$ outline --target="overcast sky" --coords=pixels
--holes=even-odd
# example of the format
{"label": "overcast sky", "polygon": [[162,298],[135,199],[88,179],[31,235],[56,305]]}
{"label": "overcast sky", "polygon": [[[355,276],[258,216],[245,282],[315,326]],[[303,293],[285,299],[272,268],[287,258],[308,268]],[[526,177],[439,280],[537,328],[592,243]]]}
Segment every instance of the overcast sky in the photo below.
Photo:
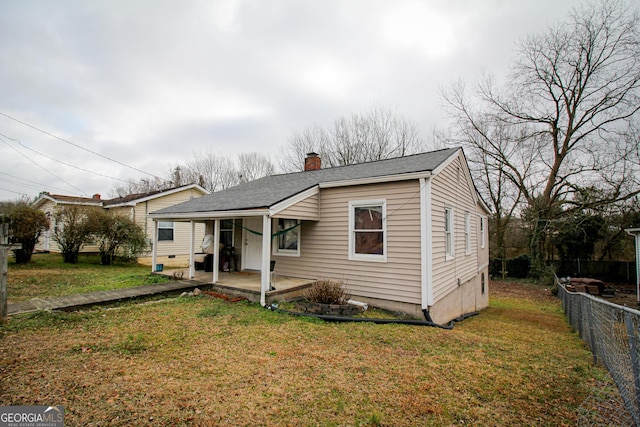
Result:
{"label": "overcast sky", "polygon": [[439,90],[460,78],[471,84],[484,71],[504,76],[515,51],[517,41],[563,19],[580,0],[386,0],[288,0],[201,0],[75,0],[1,0],[0,11],[0,200],[13,200],[24,194],[34,197],[42,190],[57,194],[109,196],[118,179],[141,178],[147,174],[165,176],[172,166],[193,156],[195,152],[212,151],[233,156],[242,152],[258,152],[275,156],[292,133],[314,123],[326,125],[338,117],[370,110],[377,105],[388,108],[416,123],[426,137],[433,127],[447,128]]}

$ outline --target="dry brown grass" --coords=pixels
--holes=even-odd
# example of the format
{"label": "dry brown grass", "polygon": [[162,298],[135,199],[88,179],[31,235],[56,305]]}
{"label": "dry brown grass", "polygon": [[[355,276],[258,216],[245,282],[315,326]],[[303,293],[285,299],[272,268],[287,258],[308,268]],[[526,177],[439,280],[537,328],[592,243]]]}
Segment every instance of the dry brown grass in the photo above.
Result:
{"label": "dry brown grass", "polygon": [[558,302],[537,288],[525,289],[495,285],[490,309],[457,325],[452,331],[405,325],[333,324],[286,316],[246,303],[233,304],[207,297],[172,300],[143,305],[127,305],[117,309],[65,314],[41,314],[17,317],[0,329],[0,405],[64,404],[68,426],[109,425],[166,425],[359,426],[370,425],[401,426],[474,426],[575,425],[577,408],[592,391],[604,372],[592,366],[589,352],[564,321]]}

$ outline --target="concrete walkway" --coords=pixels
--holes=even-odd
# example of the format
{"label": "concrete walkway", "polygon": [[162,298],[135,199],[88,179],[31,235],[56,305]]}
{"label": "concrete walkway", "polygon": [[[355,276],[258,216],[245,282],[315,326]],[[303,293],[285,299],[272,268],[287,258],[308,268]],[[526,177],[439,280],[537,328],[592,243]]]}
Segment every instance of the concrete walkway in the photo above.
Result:
{"label": "concrete walkway", "polygon": [[58,297],[36,298],[26,301],[12,302],[8,302],[7,307],[7,314],[11,315],[42,310],[69,310],[89,306],[109,303],[142,297],[152,296],[169,292],[184,291],[190,291],[198,287],[206,286],[206,284],[197,281],[183,280],[182,281],[157,284],[146,285],[129,288],[102,291]]}

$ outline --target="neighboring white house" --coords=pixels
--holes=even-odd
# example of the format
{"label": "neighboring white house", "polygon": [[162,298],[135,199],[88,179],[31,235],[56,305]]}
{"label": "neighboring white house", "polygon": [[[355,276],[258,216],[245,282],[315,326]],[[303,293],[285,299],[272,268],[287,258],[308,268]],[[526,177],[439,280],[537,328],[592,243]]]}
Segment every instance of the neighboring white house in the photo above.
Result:
{"label": "neighboring white house", "polygon": [[[443,323],[459,316],[485,308],[488,304],[488,241],[487,218],[489,209],[479,196],[472,180],[462,148],[455,148],[372,162],[320,170],[320,159],[313,153],[307,158],[304,172],[269,176],[180,204],[151,212],[149,216],[160,224],[169,221],[188,224],[204,224],[215,240],[235,247],[241,269],[261,271],[261,304],[269,290],[270,267],[275,260],[276,274],[292,277],[343,280],[354,298],[378,307],[401,311],[420,316],[426,311],[435,322]],[[218,244],[214,244],[212,281],[217,282]]]}
{"label": "neighboring white house", "polygon": [[[196,184],[183,186],[164,190],[157,190],[146,193],[133,194],[112,199],[102,199],[98,193],[91,198],[41,193],[33,205],[44,212],[51,221],[49,230],[45,231],[35,248],[36,251],[61,252],[52,237],[56,226],[54,219],[55,210],[58,206],[71,205],[96,206],[123,214],[136,221],[143,229],[150,243],[149,252],[139,258],[139,262],[151,265],[152,237],[155,231],[154,227],[155,223],[148,218],[149,212],[209,194],[207,190]],[[191,227],[186,223],[160,222],[160,233],[157,239],[157,262],[162,263],[170,267],[183,267],[189,264],[189,239],[191,235]],[[99,248],[95,245],[90,244],[82,247],[82,252],[98,252]],[[204,235],[204,225],[199,225],[195,230],[196,237],[201,241]]]}

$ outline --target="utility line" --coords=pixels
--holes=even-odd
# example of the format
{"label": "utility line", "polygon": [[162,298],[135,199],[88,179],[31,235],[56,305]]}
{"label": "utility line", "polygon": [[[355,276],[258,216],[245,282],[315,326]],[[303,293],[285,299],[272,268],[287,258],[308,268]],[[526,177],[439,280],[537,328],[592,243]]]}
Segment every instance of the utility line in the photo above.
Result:
{"label": "utility line", "polygon": [[[0,174],[5,175],[9,177],[21,180],[34,185],[35,186],[40,189],[45,188],[47,188],[58,191],[68,191],[54,187],[44,184],[18,177],[18,176],[13,175],[0,171]],[[5,179],[1,178],[0,178],[0,180],[4,180],[8,182],[11,182]],[[15,184],[26,186],[26,184],[23,184],[17,183]]]}
{"label": "utility line", "polygon": [[105,159],[111,161],[120,165],[152,177],[165,181],[167,181],[155,175],[134,167],[126,164],[114,159],[81,146],[77,144],[56,135],[25,122],[4,113],[0,111],[0,115],[1,115],[16,122],[33,129],[44,134],[63,142],[73,146]]}
{"label": "utility line", "polygon": [[96,175],[123,182],[126,183],[129,181],[107,175],[97,172],[86,169],[73,165],[57,159],[46,154],[40,152],[27,146],[17,139],[9,137],[7,135],[0,133],[0,137],[1,136],[17,143],[23,147],[35,153],[54,161],[73,168]]}
{"label": "utility line", "polygon": [[83,191],[73,185],[62,178],[56,175],[52,172],[39,164],[32,159],[30,158],[7,142],[4,138],[0,137],[0,141],[1,140],[8,146],[22,156],[37,166],[66,184],[78,191],[82,194],[86,194]]}
{"label": "utility line", "polygon": [[1,187],[0,186],[0,190],[8,191],[9,192],[23,196],[30,197],[28,194],[24,193],[18,192]]}

